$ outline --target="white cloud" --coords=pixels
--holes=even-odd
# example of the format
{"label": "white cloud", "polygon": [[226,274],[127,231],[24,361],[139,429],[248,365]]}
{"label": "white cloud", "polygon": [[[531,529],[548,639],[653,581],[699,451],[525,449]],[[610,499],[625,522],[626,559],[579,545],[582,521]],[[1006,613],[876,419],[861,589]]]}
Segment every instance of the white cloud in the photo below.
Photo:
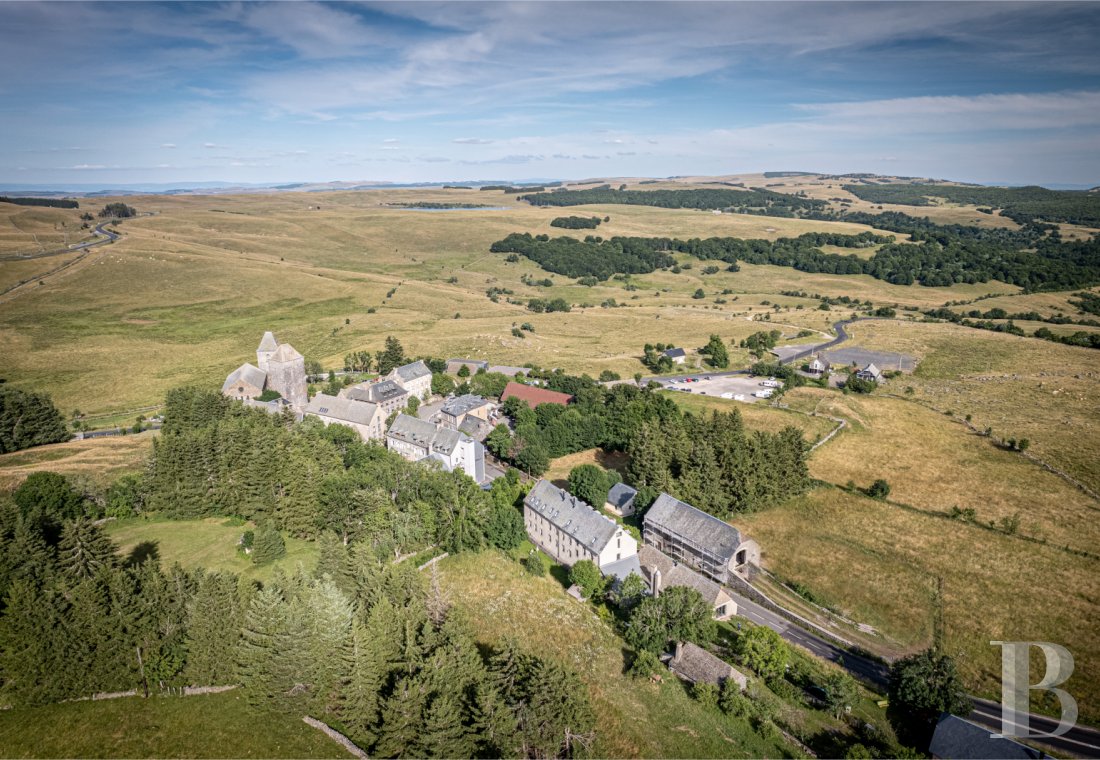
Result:
{"label": "white cloud", "polygon": [[177,147],[176,144],[172,143],[165,143],[160,145],[160,147],[164,149],[174,149]]}
{"label": "white cloud", "polygon": [[451,141],[457,144],[480,145],[487,145],[493,143],[493,140],[487,139],[468,137],[456,138]]}

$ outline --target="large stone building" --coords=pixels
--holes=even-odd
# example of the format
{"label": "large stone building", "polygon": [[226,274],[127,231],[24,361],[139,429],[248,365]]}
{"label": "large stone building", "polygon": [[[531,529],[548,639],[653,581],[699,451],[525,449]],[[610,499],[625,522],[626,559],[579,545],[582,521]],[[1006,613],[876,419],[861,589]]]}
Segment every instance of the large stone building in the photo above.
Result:
{"label": "large stone building", "polygon": [[407,405],[410,394],[393,380],[382,380],[371,382],[363,382],[340,390],[339,395],[352,400],[377,404],[382,408],[386,416],[395,411],[402,409]]}
{"label": "large stone building", "polygon": [[535,485],[524,500],[524,521],[528,536],[535,544],[561,564],[571,566],[580,560],[590,560],[600,568],[638,553],[637,541],[619,524],[594,509],[590,505],[553,485],[549,480],[542,479]]}
{"label": "large stone building", "polygon": [[364,441],[383,439],[386,414],[378,404],[320,393],[314,396],[305,409],[305,415],[316,417],[326,425],[341,424],[356,430]]}
{"label": "large stone building", "polygon": [[431,395],[432,372],[421,359],[415,362],[394,368],[384,379],[391,380],[404,389],[408,394],[422,401],[428,399]]}
{"label": "large stone building", "polygon": [[432,460],[440,462],[446,471],[462,471],[480,484],[486,482],[485,461],[485,450],[483,445],[463,433],[438,426],[433,423],[400,413],[386,433],[386,446],[410,461]]}
{"label": "large stone building", "polygon": [[731,574],[746,574],[751,566],[759,566],[760,550],[756,541],[745,538],[736,528],[717,518],[678,500],[663,492],[644,515],[643,542],[658,549],[675,560],[689,565],[708,577],[720,583],[728,583]]}
{"label": "large stone building", "polygon": [[440,424],[451,429],[458,430],[466,419],[471,417],[483,421],[488,421],[493,411],[493,403],[484,398],[473,394],[467,394],[447,400],[440,409],[438,417]]}
{"label": "large stone building", "polygon": [[628,557],[602,568],[605,574],[623,581],[632,573],[637,575],[648,585],[651,596],[658,597],[664,590],[674,587],[687,587],[698,591],[711,608],[716,619],[725,620],[737,613],[737,604],[727,591],[718,583],[704,576],[682,563],[676,561],[652,546],[642,545],[635,556]]}
{"label": "large stone building", "polygon": [[246,363],[230,373],[222,387],[222,394],[241,400],[252,399],[268,390],[276,391],[288,404],[297,409],[303,409],[308,401],[306,376],[303,356],[289,344],[280,344],[269,330],[264,335],[256,351],[257,365]]}

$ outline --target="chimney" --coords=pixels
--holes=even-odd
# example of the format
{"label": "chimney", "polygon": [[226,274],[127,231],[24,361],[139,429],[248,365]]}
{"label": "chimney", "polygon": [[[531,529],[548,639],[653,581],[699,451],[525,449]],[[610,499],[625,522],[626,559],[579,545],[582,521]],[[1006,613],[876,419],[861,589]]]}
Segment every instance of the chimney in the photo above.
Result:
{"label": "chimney", "polygon": [[661,590],[661,573],[659,569],[655,569],[651,577],[651,594],[653,598],[658,598]]}
{"label": "chimney", "polygon": [[678,640],[675,646],[674,660],[678,662],[681,658],[683,645],[683,642]]}

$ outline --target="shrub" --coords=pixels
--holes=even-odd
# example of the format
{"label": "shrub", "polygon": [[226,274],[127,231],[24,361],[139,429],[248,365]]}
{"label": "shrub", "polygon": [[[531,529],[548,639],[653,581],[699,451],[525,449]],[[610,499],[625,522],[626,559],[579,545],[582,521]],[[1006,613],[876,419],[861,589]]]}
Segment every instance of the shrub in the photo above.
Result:
{"label": "shrub", "polygon": [[705,707],[712,709],[716,709],[718,705],[719,695],[719,690],[717,686],[709,682],[701,681],[693,684],[692,691],[693,698]]}
{"label": "shrub", "polygon": [[286,552],[285,543],[281,533],[273,527],[268,525],[264,525],[259,527],[255,533],[252,549],[252,561],[256,564],[263,564],[285,556]]}
{"label": "shrub", "polygon": [[541,577],[545,575],[546,571],[540,555],[536,552],[532,552],[522,560],[522,564],[525,570],[534,577]]}
{"label": "shrub", "polygon": [[661,664],[657,655],[647,650],[643,649],[636,653],[629,669],[630,675],[639,678],[647,678],[656,673],[661,669]]}
{"label": "shrub", "polygon": [[887,498],[891,492],[891,488],[887,481],[883,479],[876,479],[867,490],[867,495],[876,499],[883,500]]}
{"label": "shrub", "polygon": [[582,560],[575,563],[570,570],[569,577],[570,582],[578,586],[586,598],[590,598],[599,593],[604,583],[604,579],[598,567],[591,560]]}

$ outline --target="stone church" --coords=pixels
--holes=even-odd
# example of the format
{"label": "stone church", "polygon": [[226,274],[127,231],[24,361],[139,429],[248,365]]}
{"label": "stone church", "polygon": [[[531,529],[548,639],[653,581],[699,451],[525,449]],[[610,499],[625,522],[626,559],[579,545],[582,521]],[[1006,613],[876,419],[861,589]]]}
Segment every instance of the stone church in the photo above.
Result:
{"label": "stone church", "polygon": [[266,390],[275,390],[291,406],[299,410],[304,409],[308,402],[307,383],[303,356],[289,344],[280,344],[269,330],[264,335],[256,351],[257,365],[246,363],[230,373],[222,387],[222,393],[229,397],[245,401],[258,397]]}

